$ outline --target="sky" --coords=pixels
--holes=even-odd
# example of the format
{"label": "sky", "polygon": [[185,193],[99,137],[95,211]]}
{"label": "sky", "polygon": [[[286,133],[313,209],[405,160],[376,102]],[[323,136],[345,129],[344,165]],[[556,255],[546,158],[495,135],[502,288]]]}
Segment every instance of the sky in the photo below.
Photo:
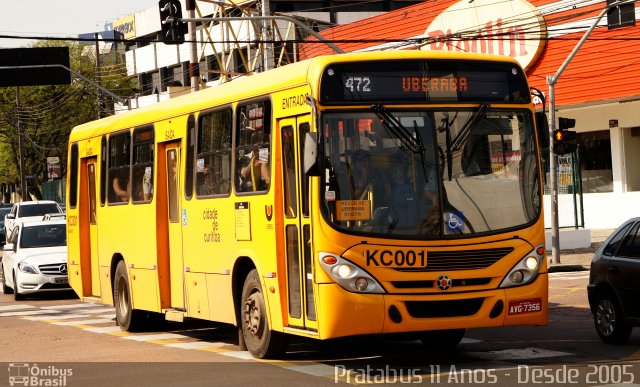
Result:
{"label": "sky", "polygon": [[[2,0],[2,11],[0,15],[0,35],[37,36],[65,37],[70,36],[75,37],[79,34],[105,31],[104,25],[124,16],[158,5],[158,0]],[[7,48],[24,47],[37,40],[29,40],[0,38],[0,48]]]}

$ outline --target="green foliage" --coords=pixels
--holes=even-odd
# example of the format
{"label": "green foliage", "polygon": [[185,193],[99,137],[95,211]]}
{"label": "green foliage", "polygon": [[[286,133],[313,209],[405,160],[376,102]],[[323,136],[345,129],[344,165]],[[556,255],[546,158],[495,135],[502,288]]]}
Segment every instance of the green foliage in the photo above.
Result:
{"label": "green foliage", "polygon": [[[16,87],[0,88],[0,183],[19,184],[18,132],[17,128],[18,118],[24,134],[25,176],[35,175],[35,186],[33,180],[29,180],[29,192],[40,198],[40,186],[47,178],[46,157],[59,157],[62,169],[62,176],[66,175],[67,146],[69,135],[73,127],[98,118],[97,91],[95,87],[72,74],[72,83],[68,85],[56,85],[19,87],[19,106],[16,110]],[[118,96],[131,96],[137,80],[126,75],[126,67],[121,56],[113,52],[100,55],[101,64],[100,71],[96,71],[95,47],[56,41],[41,41],[33,44],[33,47],[68,46],[70,50],[70,65],[73,70],[98,83]],[[102,93],[101,117],[113,114],[113,101]]]}

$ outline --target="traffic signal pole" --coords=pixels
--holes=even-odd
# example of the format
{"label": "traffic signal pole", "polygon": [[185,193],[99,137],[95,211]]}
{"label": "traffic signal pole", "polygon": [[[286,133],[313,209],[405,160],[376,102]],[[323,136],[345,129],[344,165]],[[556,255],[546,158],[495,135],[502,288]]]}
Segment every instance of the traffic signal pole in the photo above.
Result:
{"label": "traffic signal pole", "polygon": [[[553,136],[556,126],[555,89],[555,85],[565,69],[605,14],[612,8],[623,5],[636,2],[636,0],[617,0],[612,3],[607,5],[596,18],[593,23],[557,71],[555,75],[551,76],[547,76],[547,83],[549,87],[549,98],[550,108],[549,127],[550,145],[554,140]],[[550,152],[550,174],[551,196],[551,231],[552,253],[552,263],[560,264],[559,243],[558,196],[557,166],[558,162],[557,156],[554,152]]]}

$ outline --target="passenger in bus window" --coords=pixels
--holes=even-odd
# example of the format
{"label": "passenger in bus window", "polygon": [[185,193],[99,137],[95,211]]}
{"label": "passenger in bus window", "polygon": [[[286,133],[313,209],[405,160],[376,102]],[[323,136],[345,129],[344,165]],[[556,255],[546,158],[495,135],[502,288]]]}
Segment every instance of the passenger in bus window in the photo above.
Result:
{"label": "passenger in bus window", "polygon": [[[366,151],[360,149],[354,152],[352,156],[353,164],[355,167],[353,171],[354,174],[353,179],[355,187],[355,194],[353,199],[360,200],[364,200],[368,199],[375,202],[375,207],[379,207],[385,203],[386,192],[388,192],[390,187],[383,181],[381,173],[373,168],[371,164],[371,155]],[[371,198],[368,197],[370,193]]]}
{"label": "passenger in bus window", "polygon": [[119,173],[113,179],[112,185],[117,199],[117,201],[129,201],[130,182],[128,178],[123,175],[125,174]]}
{"label": "passenger in bus window", "polygon": [[143,200],[147,201],[151,200],[153,196],[153,190],[152,171],[152,167],[145,167],[145,170],[142,183],[142,189],[144,197]]}
{"label": "passenger in bus window", "polygon": [[264,133],[260,132],[252,134],[252,143],[255,145],[250,155],[250,160],[248,164],[241,169],[241,177],[243,181],[251,182],[251,184],[245,184],[243,191],[259,191],[268,189],[270,182],[270,170],[268,149],[263,142],[264,137]]}

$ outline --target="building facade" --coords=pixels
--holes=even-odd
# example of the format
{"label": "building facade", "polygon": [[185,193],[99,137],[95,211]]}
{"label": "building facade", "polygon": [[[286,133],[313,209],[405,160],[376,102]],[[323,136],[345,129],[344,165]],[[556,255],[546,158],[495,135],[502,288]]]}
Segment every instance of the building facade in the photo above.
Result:
{"label": "building facade", "polygon": [[[638,7],[630,3],[610,9],[598,22],[586,41],[568,63],[555,86],[556,116],[576,119],[578,149],[576,162],[584,194],[582,204],[585,228],[615,228],[630,216],[640,216],[640,87],[634,80],[640,73],[640,51],[633,49],[635,41],[640,37],[640,26],[635,25]],[[323,31],[323,37],[335,41],[345,52],[396,49],[409,49],[467,51],[506,55],[516,58],[527,72],[531,86],[550,96],[546,77],[555,75],[607,5],[607,1],[569,0],[446,0],[441,2],[426,2]],[[571,176],[571,166],[560,164],[559,226],[576,225],[573,204],[575,199],[580,213],[580,202],[571,194],[580,187],[562,176]],[[330,53],[328,49],[315,41],[300,47],[300,58],[306,58]],[[550,214],[549,195],[545,195],[545,213]],[[538,107],[542,110],[542,102],[538,100]],[[551,223],[547,215],[547,227]]]}

